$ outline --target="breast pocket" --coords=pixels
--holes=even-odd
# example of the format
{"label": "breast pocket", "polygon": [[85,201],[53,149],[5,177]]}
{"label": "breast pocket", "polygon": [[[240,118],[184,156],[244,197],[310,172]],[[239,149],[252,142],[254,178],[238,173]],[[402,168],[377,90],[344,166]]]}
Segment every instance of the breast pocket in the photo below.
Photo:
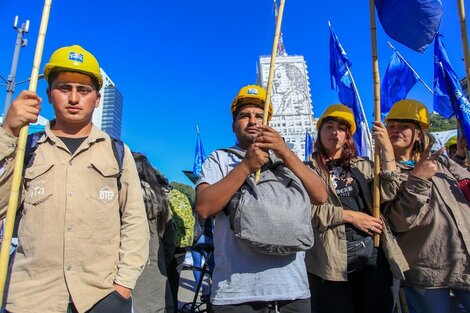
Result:
{"label": "breast pocket", "polygon": [[114,164],[106,162],[93,162],[89,167],[89,172],[90,194],[92,198],[103,204],[113,204],[117,203],[118,195],[118,190],[117,186],[118,184],[119,170]]}
{"label": "breast pocket", "polygon": [[38,165],[27,168],[25,172],[24,179],[24,199],[25,203],[35,206],[45,202],[52,196],[53,192],[53,164],[47,165]]}
{"label": "breast pocket", "polygon": [[102,235],[110,239],[119,232],[120,219],[118,182],[119,172],[117,165],[104,161],[103,162],[97,161],[91,164],[88,168],[88,172],[89,194],[92,199],[92,206],[91,210],[96,217],[97,227],[102,230],[102,225],[107,225],[106,230],[107,233]]}
{"label": "breast pocket", "polygon": [[23,202],[23,206],[19,230],[19,234],[21,245],[24,250],[25,255],[29,256],[38,254],[38,245],[35,244],[47,235],[45,230],[51,216],[54,216],[54,212],[57,208],[54,202],[54,190],[55,186],[54,181],[54,171],[55,169],[53,164],[43,165],[34,165],[26,169],[24,176]]}

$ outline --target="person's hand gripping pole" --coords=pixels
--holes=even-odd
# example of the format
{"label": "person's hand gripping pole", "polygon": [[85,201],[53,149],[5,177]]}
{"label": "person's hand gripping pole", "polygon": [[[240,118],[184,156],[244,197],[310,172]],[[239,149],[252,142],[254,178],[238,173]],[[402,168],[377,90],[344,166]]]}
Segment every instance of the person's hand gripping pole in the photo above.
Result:
{"label": "person's hand gripping pole", "polygon": [[[4,232],[4,237],[0,252],[0,308],[2,308],[3,304],[5,286],[12,237],[19,197],[19,192],[22,180],[23,165],[25,154],[25,150],[29,126],[27,125],[21,128],[19,136],[12,182],[12,187],[10,193],[8,206],[6,216],[6,220]],[[30,79],[29,90],[35,92],[37,88],[37,84],[39,76],[39,70],[42,57],[45,38],[49,17],[52,0],[45,0],[42,15],[39,32]]]}
{"label": "person's hand gripping pole", "polygon": [[[280,4],[279,9],[277,16],[276,23],[275,35],[274,37],[272,50],[271,57],[270,67],[267,85],[267,92],[266,99],[264,104],[264,108],[263,125],[268,125],[268,119],[269,105],[271,101],[272,85],[274,75],[276,58],[277,54],[277,50],[281,29],[283,15],[285,3],[285,0],[280,0]],[[258,182],[260,177],[260,170],[258,170],[255,175],[255,182]]]}

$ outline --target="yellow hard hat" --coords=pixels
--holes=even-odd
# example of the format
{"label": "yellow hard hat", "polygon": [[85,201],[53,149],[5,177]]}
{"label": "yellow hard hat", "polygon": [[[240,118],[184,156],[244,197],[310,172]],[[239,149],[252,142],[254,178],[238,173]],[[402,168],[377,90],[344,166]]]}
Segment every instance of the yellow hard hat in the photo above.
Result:
{"label": "yellow hard hat", "polygon": [[[241,88],[231,105],[231,110],[232,114],[239,108],[244,105],[251,104],[256,105],[264,109],[264,106],[266,98],[266,90],[260,86],[254,85],[248,85],[242,88]],[[272,103],[269,103],[268,118],[270,120],[273,114],[273,110]]]}
{"label": "yellow hard hat", "polygon": [[406,99],[398,101],[394,104],[385,119],[385,123],[389,120],[409,120],[414,121],[419,123],[423,129],[429,128],[429,121],[428,112],[426,106],[422,103],[416,100],[410,99]]}
{"label": "yellow hard hat", "polygon": [[82,73],[96,79],[100,90],[103,83],[103,79],[100,72],[100,67],[96,58],[89,52],[78,45],[73,45],[71,46],[67,46],[57,49],[51,56],[49,62],[45,65],[44,72],[44,76],[47,81],[49,80],[49,75],[54,72],[58,72],[69,71]]}
{"label": "yellow hard hat", "polygon": [[356,130],[356,123],[355,123],[353,111],[348,107],[342,104],[335,104],[331,105],[324,111],[322,115],[317,122],[316,126],[318,131],[319,130],[324,119],[330,117],[338,118],[346,121],[350,126],[351,135],[352,134],[354,134]]}
{"label": "yellow hard hat", "polygon": [[448,149],[449,149],[449,147],[453,145],[457,145],[457,135],[453,135],[455,136],[450,137],[446,143],[445,144],[445,148]]}

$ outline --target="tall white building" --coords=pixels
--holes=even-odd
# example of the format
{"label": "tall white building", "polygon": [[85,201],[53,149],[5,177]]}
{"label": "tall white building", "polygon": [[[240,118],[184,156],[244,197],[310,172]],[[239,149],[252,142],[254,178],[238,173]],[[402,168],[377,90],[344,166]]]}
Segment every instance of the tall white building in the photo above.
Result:
{"label": "tall white building", "polygon": [[113,82],[103,69],[100,69],[103,80],[103,86],[101,90],[101,97],[99,107],[95,109],[92,120],[95,125],[103,131],[116,138],[121,138],[122,117],[123,99],[122,95]]}
{"label": "tall white building", "polygon": [[[273,106],[273,117],[269,125],[277,130],[301,160],[305,160],[305,136],[307,131],[311,134],[313,138],[316,138],[316,121],[314,121],[307,66],[303,56],[288,56],[283,47],[279,47],[276,60],[271,99]],[[269,56],[261,56],[257,65],[257,83],[267,89],[271,57]]]}

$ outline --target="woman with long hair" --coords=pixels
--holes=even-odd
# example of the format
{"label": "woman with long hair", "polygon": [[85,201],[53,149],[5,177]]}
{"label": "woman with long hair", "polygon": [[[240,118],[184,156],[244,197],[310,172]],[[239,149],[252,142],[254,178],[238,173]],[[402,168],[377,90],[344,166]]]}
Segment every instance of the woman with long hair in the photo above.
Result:
{"label": "woman with long hair", "polygon": [[[371,161],[357,156],[353,137],[356,127],[352,110],[340,103],[328,107],[317,122],[318,135],[315,145],[316,150],[311,157],[311,168],[327,182],[329,194],[327,203],[312,206],[312,222],[314,227],[315,245],[307,254],[306,258],[311,294],[312,312],[353,313],[389,313],[393,311],[396,293],[392,287],[397,285],[396,280],[404,278],[403,271],[407,270],[407,264],[392,234],[383,219],[372,217],[372,196],[373,166]],[[373,130],[376,145],[381,149],[383,159],[381,176],[383,185],[381,191],[383,199],[392,199],[396,190],[397,178],[393,155],[383,124],[375,123]],[[373,234],[381,234],[381,247],[374,247],[372,238]]]}
{"label": "woman with long hair", "polygon": [[[428,131],[429,121],[427,109],[420,101],[405,99],[394,104],[390,112],[385,119],[389,138],[393,147],[394,157],[400,170],[401,182],[399,192],[394,200],[385,204],[385,214],[391,224],[392,229],[397,233],[398,242],[410,266],[410,270],[406,274],[404,284],[409,304],[418,312],[435,313],[444,313],[451,312],[450,294],[451,290],[468,312],[470,311],[470,210],[469,203],[459,187],[459,182],[467,183],[470,175],[467,170],[442,154],[443,148],[431,154],[431,147],[434,140]],[[462,188],[468,188],[468,184],[464,184]]]}
{"label": "woman with long hair", "polygon": [[141,153],[133,152],[133,154],[140,180],[142,192],[144,200],[151,237],[149,243],[149,261],[138,280],[133,291],[133,304],[135,313],[143,313],[164,312],[171,313],[175,312],[173,297],[167,276],[167,269],[173,257],[175,249],[175,234],[171,218],[170,209],[168,204],[167,193],[171,188],[166,178],[165,178],[153,168],[146,156]]}

